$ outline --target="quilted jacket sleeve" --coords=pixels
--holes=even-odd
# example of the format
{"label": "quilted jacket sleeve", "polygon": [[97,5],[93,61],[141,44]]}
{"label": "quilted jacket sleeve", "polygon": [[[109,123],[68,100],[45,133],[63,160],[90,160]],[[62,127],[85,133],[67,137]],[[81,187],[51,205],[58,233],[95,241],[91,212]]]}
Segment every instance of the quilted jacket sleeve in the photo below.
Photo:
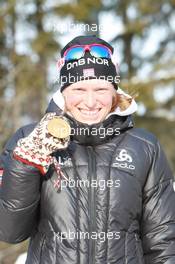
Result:
{"label": "quilted jacket sleeve", "polygon": [[38,170],[33,167],[24,164],[14,159],[12,152],[16,145],[17,141],[20,137],[24,137],[22,128],[21,128],[10,140],[7,144],[4,151],[0,157],[0,166],[3,171],[2,178],[2,183],[0,187],[0,240],[10,243],[17,243],[23,241],[29,237],[37,222],[38,208],[40,197],[40,186],[41,176],[38,171]]}
{"label": "quilted jacket sleeve", "polygon": [[174,181],[172,173],[170,169],[163,151],[157,142],[154,150],[152,163],[146,183],[144,187],[143,207],[142,230],[142,236],[144,255],[145,263],[148,264],[175,264],[175,192],[173,186]]}

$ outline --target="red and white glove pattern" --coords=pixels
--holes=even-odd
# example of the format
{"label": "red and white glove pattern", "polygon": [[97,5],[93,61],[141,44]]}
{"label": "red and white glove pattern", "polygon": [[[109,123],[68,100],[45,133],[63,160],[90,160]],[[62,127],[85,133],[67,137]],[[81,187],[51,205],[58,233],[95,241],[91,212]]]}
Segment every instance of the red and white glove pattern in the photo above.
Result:
{"label": "red and white glove pattern", "polygon": [[[15,158],[27,164],[32,165],[36,167],[40,170],[42,174],[44,174],[48,171],[50,164],[54,164],[58,174],[62,173],[61,172],[60,167],[55,157],[53,157],[50,155],[59,149],[64,149],[68,146],[70,138],[71,137],[63,138],[64,139],[57,138],[51,135],[48,131],[47,126],[49,121],[55,116],[56,116],[56,113],[47,113],[41,120],[37,126],[34,129],[27,137],[20,139],[19,140],[16,147],[13,152]],[[66,120],[65,116],[60,118],[62,118]]]}

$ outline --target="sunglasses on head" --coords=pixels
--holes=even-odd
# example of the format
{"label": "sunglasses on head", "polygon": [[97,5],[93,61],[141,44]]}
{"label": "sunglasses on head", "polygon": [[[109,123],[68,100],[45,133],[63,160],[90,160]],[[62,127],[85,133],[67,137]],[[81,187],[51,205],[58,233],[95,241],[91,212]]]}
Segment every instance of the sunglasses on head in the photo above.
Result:
{"label": "sunglasses on head", "polygon": [[106,46],[101,44],[91,44],[87,45],[76,45],[69,48],[64,52],[63,56],[65,60],[65,61],[76,60],[74,59],[79,59],[84,56],[85,52],[87,51],[93,56],[99,58],[111,58],[112,53],[110,49]]}

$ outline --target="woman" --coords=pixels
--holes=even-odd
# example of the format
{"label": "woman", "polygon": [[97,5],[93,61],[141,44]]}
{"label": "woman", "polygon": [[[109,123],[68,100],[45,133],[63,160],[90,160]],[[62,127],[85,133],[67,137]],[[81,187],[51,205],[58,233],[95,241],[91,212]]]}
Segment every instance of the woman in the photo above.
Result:
{"label": "woman", "polygon": [[[111,58],[114,49],[106,42],[94,36],[80,36],[69,42],[61,52],[62,62],[60,73],[61,87],[54,95],[44,117],[37,126],[33,124],[19,129],[8,143],[1,157],[3,172],[0,211],[0,239],[12,243],[18,243],[31,236],[26,264],[98,264],[142,264],[175,263],[175,195],[173,187],[173,177],[164,154],[155,136],[145,130],[134,128],[131,114],[136,111],[136,103],[132,98],[121,91],[118,87],[116,69]],[[64,131],[54,130],[52,120],[56,120],[57,128],[64,127]]]}

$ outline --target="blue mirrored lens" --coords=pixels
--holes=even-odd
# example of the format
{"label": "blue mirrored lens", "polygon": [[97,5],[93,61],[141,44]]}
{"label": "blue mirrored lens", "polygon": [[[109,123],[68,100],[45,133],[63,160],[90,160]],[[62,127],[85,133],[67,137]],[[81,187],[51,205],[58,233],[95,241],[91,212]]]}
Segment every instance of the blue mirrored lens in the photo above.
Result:
{"label": "blue mirrored lens", "polygon": [[82,57],[84,53],[84,48],[82,47],[75,47],[71,49],[67,52],[67,53],[65,57],[65,60],[69,60],[78,59]]}
{"label": "blue mirrored lens", "polygon": [[110,58],[110,54],[108,49],[104,47],[100,46],[91,46],[90,52],[92,56],[96,57],[109,58]]}

